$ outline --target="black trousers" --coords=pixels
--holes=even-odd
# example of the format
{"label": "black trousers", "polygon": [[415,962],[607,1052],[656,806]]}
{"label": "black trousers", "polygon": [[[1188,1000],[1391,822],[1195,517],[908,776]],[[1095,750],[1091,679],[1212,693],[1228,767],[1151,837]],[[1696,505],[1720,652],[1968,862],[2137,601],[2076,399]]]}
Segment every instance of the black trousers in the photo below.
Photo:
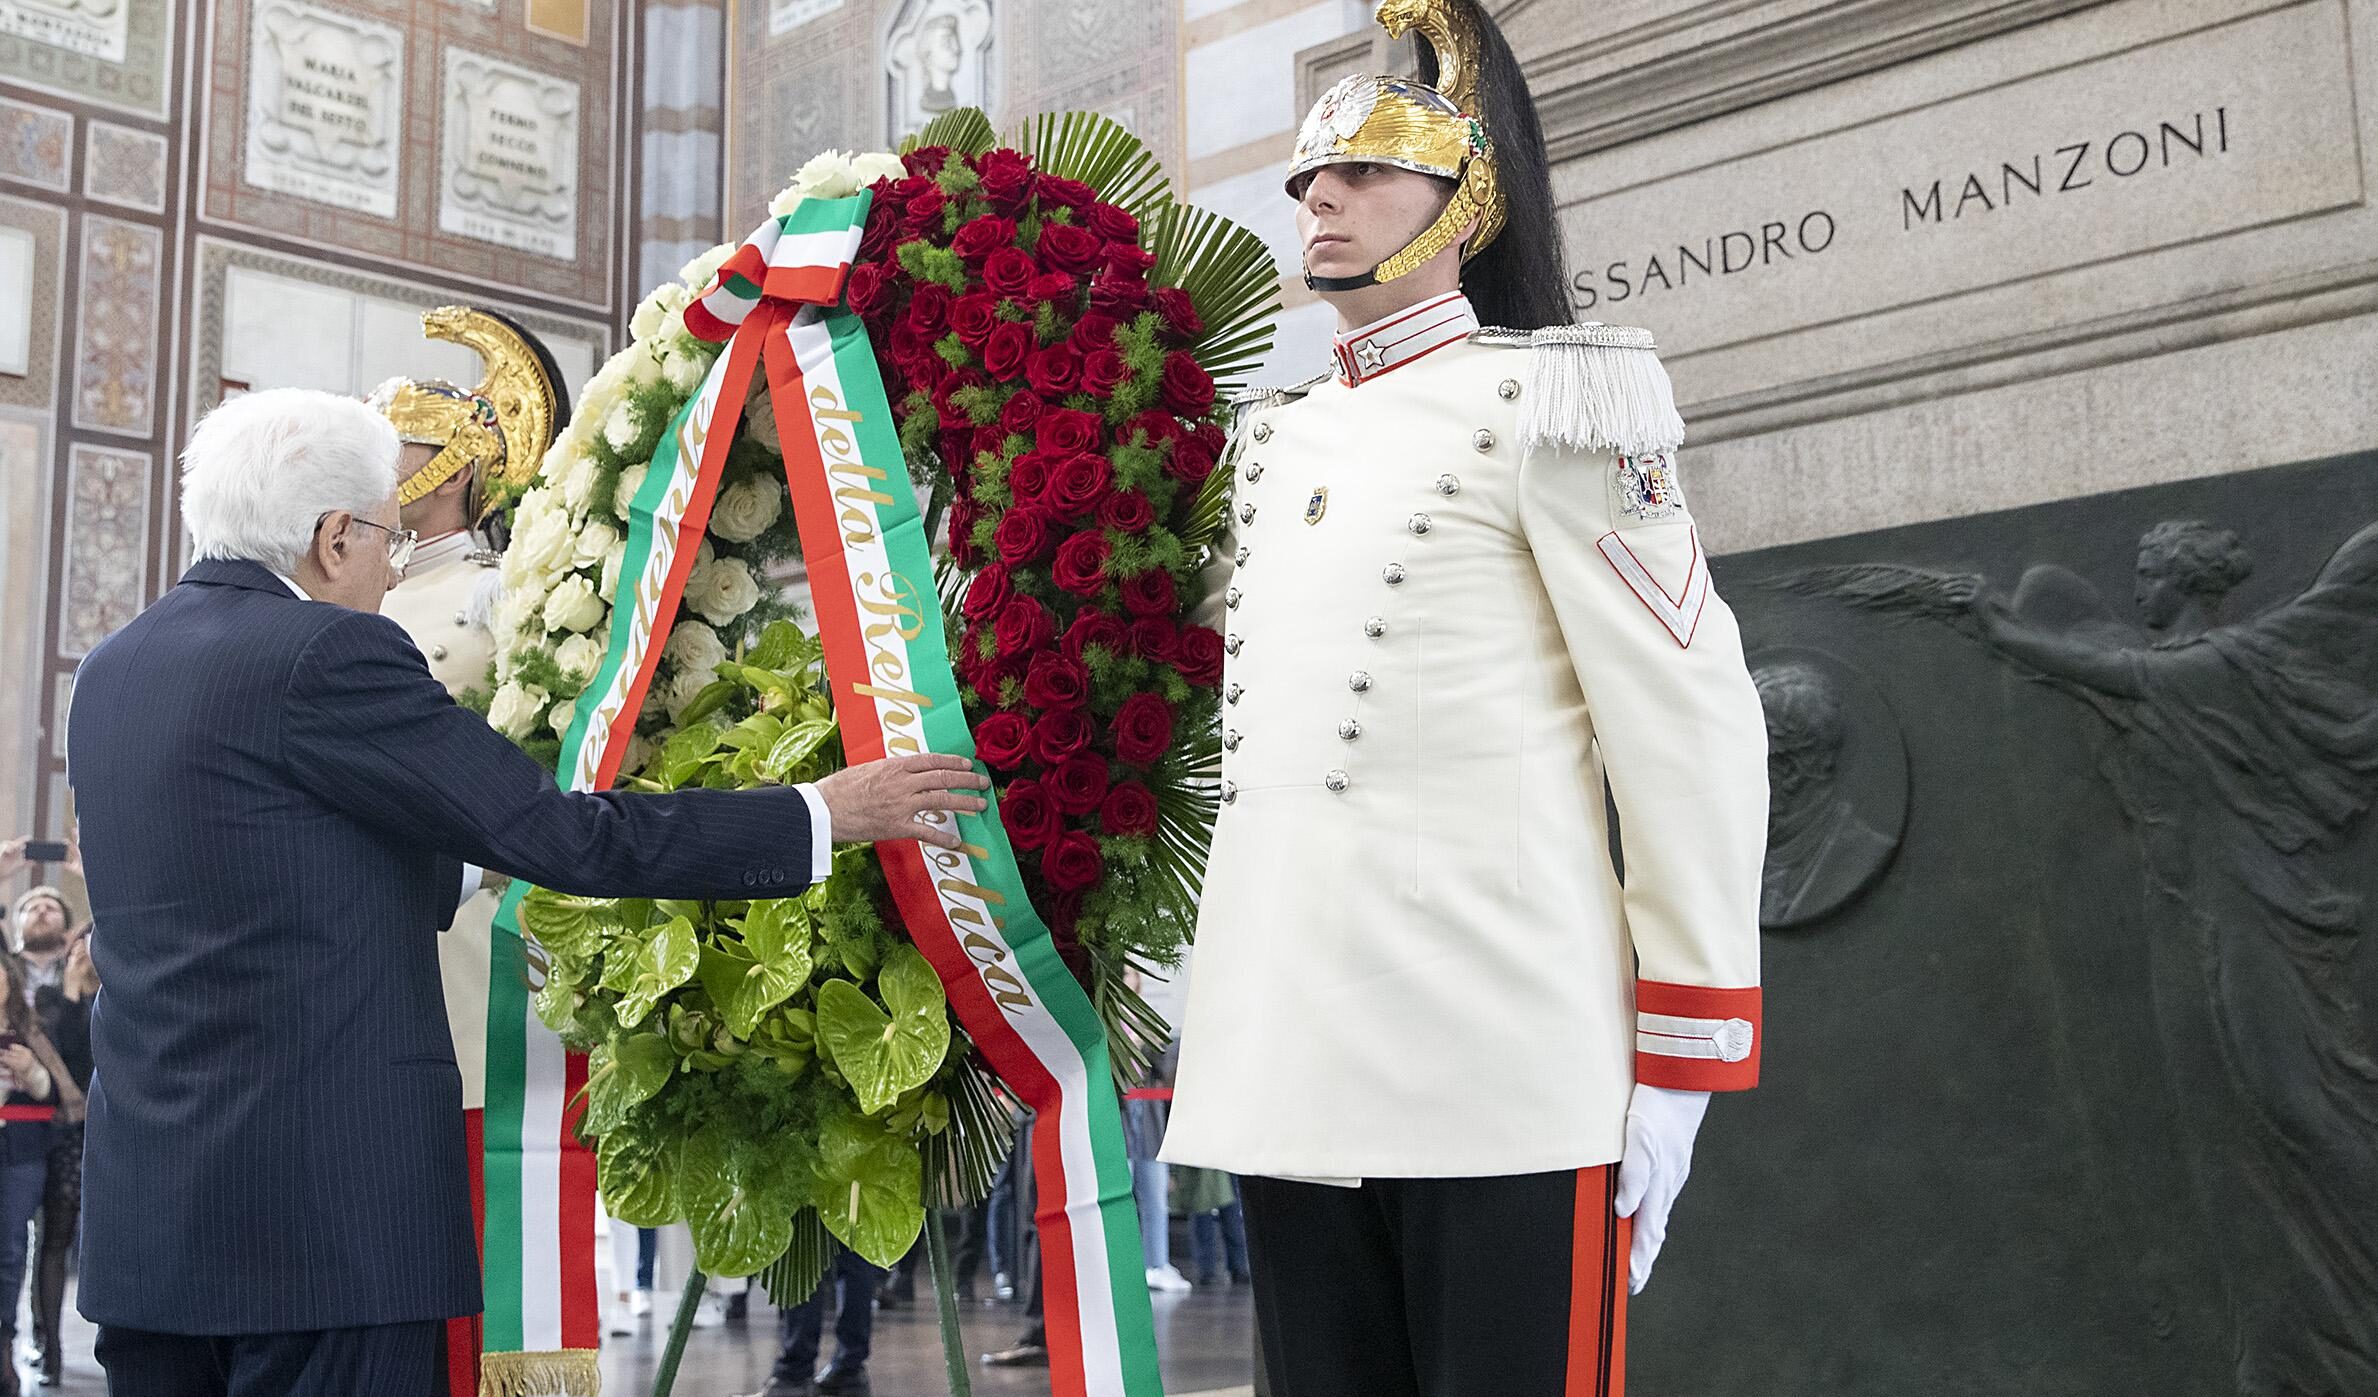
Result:
{"label": "black trousers", "polygon": [[1242,1180],[1260,1342],[1272,1397],[1623,1397],[1625,1311],[1629,1225],[1611,1212],[1616,1166],[1486,1179],[1370,1179],[1354,1189],[1253,1177]]}
{"label": "black trousers", "polygon": [[445,1320],[307,1332],[230,1336],[186,1336],[101,1325],[94,1353],[107,1376],[109,1397],[445,1397]]}

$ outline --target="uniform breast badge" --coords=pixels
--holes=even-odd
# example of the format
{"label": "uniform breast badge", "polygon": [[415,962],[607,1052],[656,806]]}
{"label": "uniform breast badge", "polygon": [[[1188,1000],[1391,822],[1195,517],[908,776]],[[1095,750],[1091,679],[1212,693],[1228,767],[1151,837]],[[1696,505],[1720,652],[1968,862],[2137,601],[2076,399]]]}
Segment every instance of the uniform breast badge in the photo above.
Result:
{"label": "uniform breast badge", "polygon": [[1672,519],[1684,514],[1684,504],[1668,453],[1618,457],[1611,479],[1613,496],[1611,511],[1614,519],[1636,523],[1651,523]]}
{"label": "uniform breast badge", "polygon": [[1316,525],[1321,521],[1327,510],[1329,492],[1327,487],[1316,487],[1309,500],[1303,516],[1306,525]]}

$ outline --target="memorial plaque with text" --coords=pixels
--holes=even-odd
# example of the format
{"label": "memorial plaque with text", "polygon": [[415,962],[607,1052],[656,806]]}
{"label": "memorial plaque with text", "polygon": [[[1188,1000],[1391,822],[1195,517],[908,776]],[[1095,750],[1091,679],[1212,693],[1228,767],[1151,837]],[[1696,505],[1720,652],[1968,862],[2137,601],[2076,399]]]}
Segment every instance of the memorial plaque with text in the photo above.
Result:
{"label": "memorial plaque with text", "polygon": [[254,10],[242,179],[251,185],[383,218],[395,216],[399,178],[397,146],[401,122],[403,36],[399,28],[290,0],[266,0]]}
{"label": "memorial plaque with text", "polygon": [[0,0],[0,32],[113,63],[123,63],[127,56],[130,10],[129,0]]}
{"label": "memorial plaque with text", "polygon": [[2363,192],[2343,8],[2306,3],[2267,11],[1603,194],[1563,209],[1567,242],[1576,251],[1572,298],[1581,318],[1658,324],[1664,351],[1676,354],[1722,347],[2358,204]]}
{"label": "memorial plaque with text", "polygon": [[439,224],[440,230],[566,261],[576,254],[579,86],[574,82],[474,53],[448,49],[445,58],[445,103]]}
{"label": "memorial plaque with text", "polygon": [[768,31],[771,37],[782,35],[843,8],[844,0],[771,0],[768,12],[769,18]]}

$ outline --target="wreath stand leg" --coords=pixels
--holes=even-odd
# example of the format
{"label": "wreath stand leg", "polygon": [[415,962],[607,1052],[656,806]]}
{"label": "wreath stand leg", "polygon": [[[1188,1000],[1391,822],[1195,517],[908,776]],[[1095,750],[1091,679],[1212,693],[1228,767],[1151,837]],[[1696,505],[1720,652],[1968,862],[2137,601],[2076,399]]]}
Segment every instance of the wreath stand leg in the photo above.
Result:
{"label": "wreath stand leg", "polygon": [[707,1286],[708,1278],[698,1267],[690,1271],[676,1310],[654,1379],[651,1397],[671,1397],[693,1321]]}
{"label": "wreath stand leg", "polygon": [[927,1207],[926,1239],[949,1385],[949,1397],[971,1397],[970,1372],[959,1322],[953,1269],[941,1210]]}

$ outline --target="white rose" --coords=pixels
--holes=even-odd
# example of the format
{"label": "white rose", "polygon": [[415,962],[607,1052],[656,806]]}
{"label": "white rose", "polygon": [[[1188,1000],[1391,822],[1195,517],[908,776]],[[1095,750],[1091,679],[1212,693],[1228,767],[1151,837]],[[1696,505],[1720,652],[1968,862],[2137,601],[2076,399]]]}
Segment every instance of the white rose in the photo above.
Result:
{"label": "white rose", "polygon": [[690,394],[699,388],[710,366],[702,356],[671,349],[665,356],[662,363],[662,375],[671,386],[681,392]]}
{"label": "white rose", "polygon": [[738,558],[718,558],[697,567],[689,578],[685,594],[686,604],[715,625],[727,625],[750,610],[759,600],[761,591],[748,566]]}
{"label": "white rose", "polygon": [[754,475],[723,489],[718,497],[709,522],[709,531],[731,542],[750,543],[776,523],[783,510],[784,491],[780,482],[763,475]]}
{"label": "white rose", "polygon": [[898,156],[884,152],[870,152],[855,156],[852,162],[853,177],[861,188],[870,187],[881,179],[899,180],[906,175],[905,167]]}
{"label": "white rose", "polygon": [[597,467],[591,458],[581,456],[570,461],[560,472],[559,496],[571,515],[583,515],[587,507],[597,473]]}
{"label": "white rose", "polygon": [[563,641],[554,651],[554,659],[560,669],[578,679],[590,679],[600,668],[607,649],[607,637],[599,638],[590,634],[576,634]]}
{"label": "white rose", "polygon": [[766,391],[764,382],[757,385],[763,391],[756,391],[747,404],[745,416],[747,434],[756,441],[771,455],[781,458],[782,448],[771,393]]}
{"label": "white rose", "polygon": [[562,579],[547,599],[543,613],[548,629],[554,631],[582,632],[603,621],[607,608],[605,603],[584,576],[573,574]]}
{"label": "white rose", "polygon": [[551,576],[566,566],[574,546],[574,530],[569,514],[553,501],[549,492],[540,488],[529,491],[515,520],[516,526],[512,540],[504,555],[503,575],[508,585],[525,588]]}
{"label": "white rose", "polygon": [[[677,287],[663,287],[662,291],[674,291],[678,296],[685,297],[705,289],[715,277],[718,269],[739,246],[734,243],[723,243],[715,246],[686,264],[679,272]],[[675,308],[681,310],[686,301],[680,300]]]}
{"label": "white rose", "polygon": [[622,398],[605,418],[603,430],[605,439],[614,451],[624,453],[633,447],[642,434],[641,414],[632,401]]}
{"label": "white rose", "polygon": [[662,366],[655,349],[656,341],[638,343],[633,350],[634,356],[629,365],[629,382],[634,385],[645,386],[660,382],[662,377]]}
{"label": "white rose", "polygon": [[630,519],[632,504],[642,486],[648,471],[648,464],[639,463],[623,470],[618,480],[613,503],[613,514],[623,521]]}
{"label": "white rose", "polygon": [[549,715],[547,721],[551,730],[556,736],[566,738],[575,716],[576,700],[572,699],[556,704]]}
{"label": "white rose", "polygon": [[638,304],[630,320],[630,332],[633,339],[640,341],[652,338],[666,314],[665,310],[659,303],[657,293],[647,297]]}
{"label": "white rose", "polygon": [[702,674],[706,680],[716,677],[715,671],[727,658],[727,652],[717,633],[697,620],[680,621],[671,632],[664,648],[664,658],[680,670]]}
{"label": "white rose", "polygon": [[[604,562],[614,545],[620,542],[620,535],[609,524],[599,520],[591,521],[576,536],[571,566],[581,569],[597,567]],[[604,589],[604,595],[610,595],[609,589]]]}
{"label": "white rose", "polygon": [[613,544],[603,559],[601,577],[598,590],[606,597],[617,597],[619,581],[624,561],[625,539]]}
{"label": "white rose", "polygon": [[494,630],[499,637],[521,636],[533,640],[535,636],[525,636],[541,615],[546,596],[542,589],[533,591],[508,585],[494,612]]}
{"label": "white rose", "polygon": [[676,722],[703,690],[716,680],[716,675],[689,670],[678,674],[669,681],[664,701],[671,722]]}
{"label": "white rose", "polygon": [[537,686],[506,683],[500,687],[492,698],[488,718],[490,723],[506,736],[516,741],[526,738],[546,704],[547,693]]}

